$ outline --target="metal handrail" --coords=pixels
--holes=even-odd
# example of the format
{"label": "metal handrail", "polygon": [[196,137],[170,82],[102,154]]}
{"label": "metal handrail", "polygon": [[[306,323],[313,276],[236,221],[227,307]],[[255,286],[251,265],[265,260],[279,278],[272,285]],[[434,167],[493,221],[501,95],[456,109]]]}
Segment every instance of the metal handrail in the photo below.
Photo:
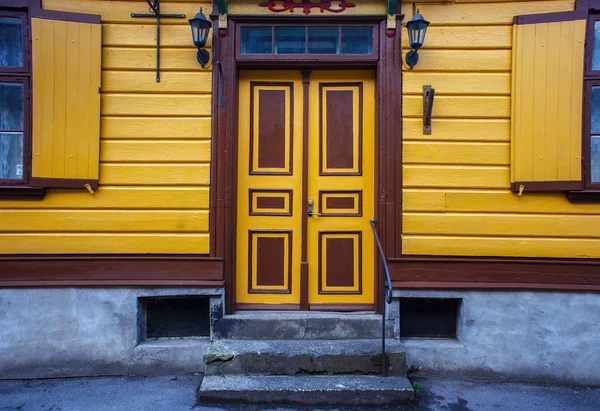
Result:
{"label": "metal handrail", "polygon": [[388,374],[386,363],[385,332],[386,314],[386,303],[389,304],[392,302],[392,290],[388,264],[376,228],[377,221],[374,218],[370,223],[378,248],[381,259],[384,267],[385,277],[382,282],[382,294],[384,298],[382,298],[382,360],[383,374],[386,378]]}

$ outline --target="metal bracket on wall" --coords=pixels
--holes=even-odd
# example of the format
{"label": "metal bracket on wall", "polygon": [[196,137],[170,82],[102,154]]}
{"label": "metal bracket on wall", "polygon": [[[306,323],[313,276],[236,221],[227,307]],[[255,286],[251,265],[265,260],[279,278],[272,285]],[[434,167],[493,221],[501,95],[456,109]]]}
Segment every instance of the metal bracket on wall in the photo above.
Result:
{"label": "metal bracket on wall", "polygon": [[431,119],[434,100],[435,89],[433,89],[431,85],[423,85],[423,134],[430,135],[432,132],[432,126]]}
{"label": "metal bracket on wall", "polygon": [[146,1],[149,6],[149,10],[153,13],[145,14],[135,13],[131,13],[131,18],[141,18],[156,17],[156,38],[157,42],[156,51],[156,82],[160,82],[160,18],[186,18],[185,14],[160,14],[160,0],[153,0],[153,2],[146,0]]}

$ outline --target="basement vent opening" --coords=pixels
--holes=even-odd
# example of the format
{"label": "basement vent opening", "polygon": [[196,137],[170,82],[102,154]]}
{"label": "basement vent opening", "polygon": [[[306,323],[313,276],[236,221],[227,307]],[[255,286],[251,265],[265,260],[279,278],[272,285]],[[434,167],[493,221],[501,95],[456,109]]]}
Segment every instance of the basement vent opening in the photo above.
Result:
{"label": "basement vent opening", "polygon": [[400,338],[430,338],[453,339],[457,338],[457,321],[461,299],[447,298],[400,298]]}
{"label": "basement vent opening", "polygon": [[179,296],[175,297],[151,297],[139,299],[139,341],[149,338],[205,337],[210,335],[210,305],[208,296]]}

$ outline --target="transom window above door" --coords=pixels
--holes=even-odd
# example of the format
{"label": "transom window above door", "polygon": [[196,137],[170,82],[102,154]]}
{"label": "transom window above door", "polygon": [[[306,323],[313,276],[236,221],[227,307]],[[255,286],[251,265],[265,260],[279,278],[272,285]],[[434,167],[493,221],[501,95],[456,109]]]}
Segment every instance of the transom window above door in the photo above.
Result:
{"label": "transom window above door", "polygon": [[366,58],[371,58],[377,55],[377,27],[372,25],[357,25],[241,25],[238,32],[237,58],[267,57],[276,58],[306,58],[315,59],[326,58],[330,59],[334,56],[352,56]]}

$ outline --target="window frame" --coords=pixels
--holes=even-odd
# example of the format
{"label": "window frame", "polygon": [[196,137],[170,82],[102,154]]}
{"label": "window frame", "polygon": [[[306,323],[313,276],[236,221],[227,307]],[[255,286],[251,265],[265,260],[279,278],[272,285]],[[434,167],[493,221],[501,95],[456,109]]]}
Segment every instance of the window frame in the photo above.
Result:
{"label": "window frame", "polygon": [[594,70],[592,68],[594,48],[594,34],[595,24],[600,22],[600,12],[589,8],[588,13],[586,32],[585,68],[584,79],[584,108],[583,112],[584,116],[583,121],[582,140],[582,163],[583,167],[582,176],[584,190],[600,190],[600,182],[593,182],[591,175],[592,171],[591,156],[591,135],[592,93],[592,87],[600,87],[600,69]]}
{"label": "window frame", "polygon": [[[269,24],[259,23],[240,23],[236,25],[235,60],[240,63],[249,62],[285,62],[289,63],[300,62],[308,62],[312,63],[319,62],[330,62],[334,55],[336,62],[364,62],[377,63],[379,54],[379,25],[369,21],[343,24],[328,22],[303,22],[295,20],[287,23],[273,23]],[[341,52],[342,37],[342,28],[351,27],[368,27],[372,28],[372,53],[368,54],[344,54],[340,53],[336,54],[312,54],[308,53],[308,34],[305,39],[305,54],[275,54],[275,37],[274,33],[276,27],[304,27],[307,29],[313,27],[320,27],[318,28],[330,27],[337,28],[339,33],[338,44]],[[272,45],[271,54],[242,54],[241,49],[241,30],[244,28],[271,28],[272,36]]]}
{"label": "window frame", "polygon": [[31,49],[29,33],[29,17],[27,12],[10,10],[8,9],[0,8],[0,17],[21,18],[22,40],[23,66],[20,67],[16,66],[0,66],[0,75],[7,74],[21,74],[30,76],[31,72],[31,68],[30,64],[31,58]]}
{"label": "window frame", "polygon": [[31,104],[31,48],[29,30],[29,13],[25,11],[8,10],[4,8],[0,8],[0,17],[21,18],[23,65],[20,67],[15,66],[7,67],[0,66],[0,82],[15,83],[19,83],[23,84],[23,144],[23,178],[19,179],[0,179],[0,190],[6,188],[25,187],[29,187],[31,175],[31,113],[32,109]]}
{"label": "window frame", "polygon": [[4,179],[0,178],[0,187],[11,186],[19,186],[28,185],[30,179],[31,169],[30,165],[31,165],[31,110],[30,98],[31,94],[30,83],[30,78],[25,76],[6,76],[0,73],[0,83],[18,83],[23,84],[23,151],[23,178],[19,179]]}

